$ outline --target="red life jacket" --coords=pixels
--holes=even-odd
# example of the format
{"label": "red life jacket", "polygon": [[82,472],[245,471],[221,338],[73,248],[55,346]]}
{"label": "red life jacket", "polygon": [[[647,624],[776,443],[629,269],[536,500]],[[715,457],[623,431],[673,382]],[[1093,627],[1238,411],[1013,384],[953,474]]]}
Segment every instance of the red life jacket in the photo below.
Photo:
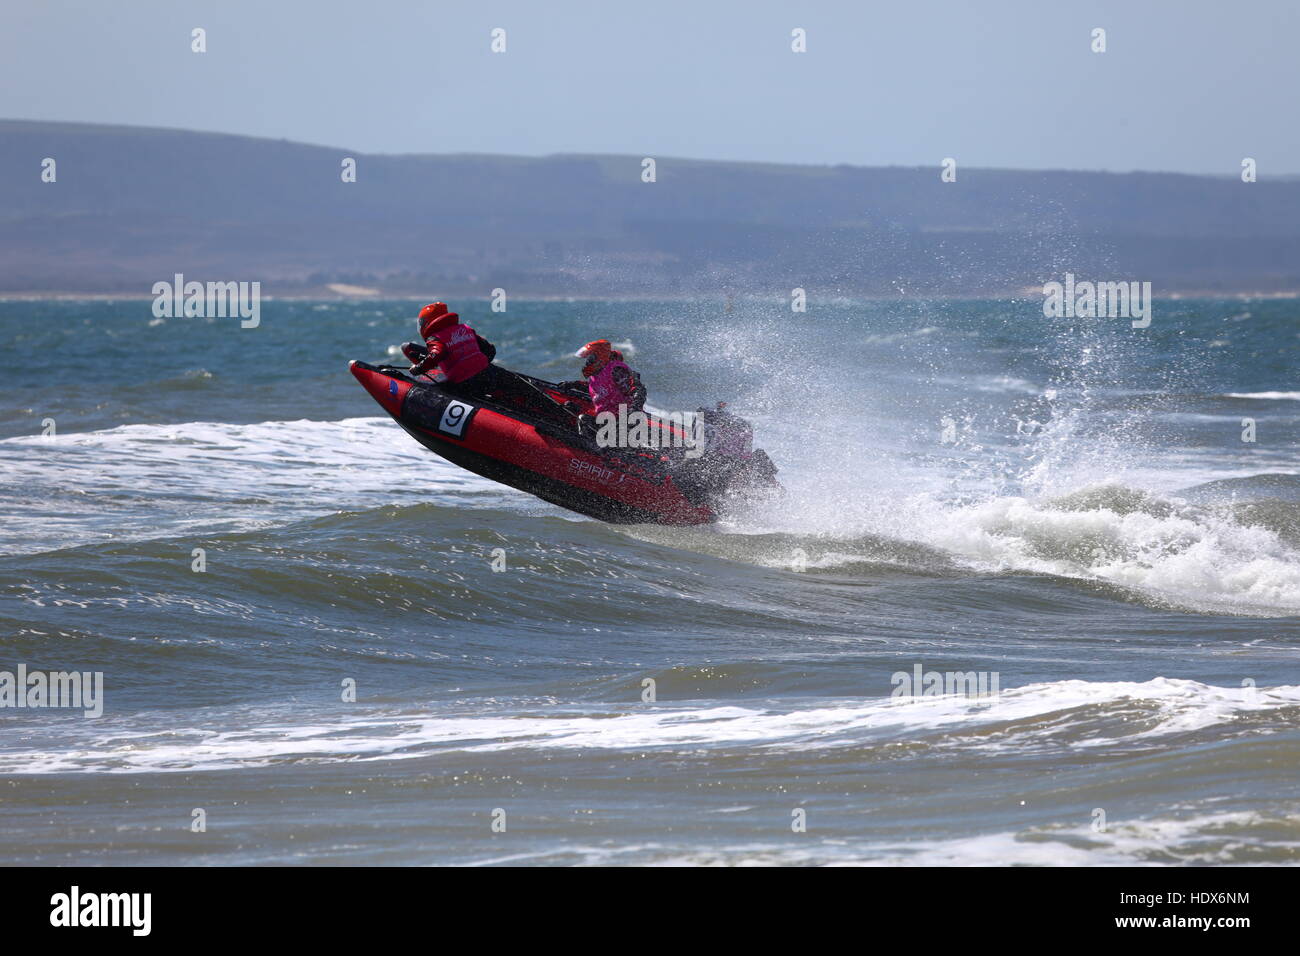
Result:
{"label": "red life jacket", "polygon": [[462,382],[486,369],[491,362],[478,346],[476,334],[471,327],[461,324],[450,324],[433,331],[426,340],[430,347],[435,340],[442,344],[442,355],[436,366],[452,384]]}
{"label": "red life jacket", "polygon": [[611,359],[597,372],[588,379],[589,393],[596,413],[607,412],[617,413],[619,405],[632,405],[635,386],[635,373],[623,362]]}

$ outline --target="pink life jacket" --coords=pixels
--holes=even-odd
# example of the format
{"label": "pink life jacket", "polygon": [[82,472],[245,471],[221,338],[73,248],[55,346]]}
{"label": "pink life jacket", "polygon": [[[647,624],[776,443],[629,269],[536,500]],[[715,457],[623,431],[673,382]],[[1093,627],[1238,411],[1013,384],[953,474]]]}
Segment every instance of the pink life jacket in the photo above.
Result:
{"label": "pink life jacket", "polygon": [[632,405],[635,376],[628,365],[612,358],[603,368],[588,379],[589,392],[596,414],[603,412],[617,413],[619,405]]}
{"label": "pink life jacket", "polygon": [[428,338],[428,343],[437,340],[443,344],[443,354],[437,365],[437,369],[443,373],[449,382],[456,383],[462,382],[486,369],[491,362],[478,346],[476,334],[471,327],[461,324],[452,324],[436,330]]}

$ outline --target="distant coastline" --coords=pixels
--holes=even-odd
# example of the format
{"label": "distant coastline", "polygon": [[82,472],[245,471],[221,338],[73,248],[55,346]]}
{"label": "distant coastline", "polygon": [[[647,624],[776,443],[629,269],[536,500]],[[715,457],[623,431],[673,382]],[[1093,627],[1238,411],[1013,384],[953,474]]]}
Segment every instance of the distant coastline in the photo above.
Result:
{"label": "distant coastline", "polygon": [[[432,285],[424,295],[403,291],[376,290],[374,294],[350,294],[321,289],[278,291],[273,287],[264,287],[262,295],[264,301],[335,301],[346,302],[369,301],[424,301],[431,298],[481,299],[485,301],[490,297],[482,290],[460,290]],[[721,294],[687,294],[681,293],[647,294],[610,293],[606,295],[547,292],[525,292],[511,295],[514,301],[555,302],[717,302],[724,305],[728,297]],[[810,294],[808,302],[832,301],[1033,301],[1041,297],[1021,290],[1003,293],[959,294],[954,293],[878,294],[833,294],[825,296]],[[53,291],[0,292],[0,302],[47,301],[150,301],[155,297],[148,292]],[[1155,294],[1155,300],[1283,300],[1300,299],[1300,290],[1260,291],[1212,291],[1187,289]],[[786,301],[785,297],[774,295],[733,296],[733,303]]]}
{"label": "distant coastline", "polygon": [[120,126],[0,120],[0,297],[136,296],[177,272],[205,281],[259,281],[266,296],[304,298],[487,295],[495,288],[538,299],[604,300],[789,294],[791,290],[865,298],[1004,298],[1066,272],[1100,281],[1137,281],[1180,296],[1289,297],[1300,293],[1300,179],[1279,176],[1248,183],[1229,176],[962,168],[955,181],[943,182],[935,168],[750,163],[658,157],[654,180],[642,179],[642,156],[367,155],[350,150],[241,136]]}

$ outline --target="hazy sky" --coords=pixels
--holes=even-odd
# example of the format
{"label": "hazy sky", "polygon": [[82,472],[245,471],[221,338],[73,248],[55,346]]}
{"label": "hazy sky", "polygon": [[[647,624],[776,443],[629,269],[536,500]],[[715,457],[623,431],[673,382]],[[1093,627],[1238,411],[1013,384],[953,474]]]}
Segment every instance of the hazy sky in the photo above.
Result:
{"label": "hazy sky", "polygon": [[[1173,171],[1236,174],[1245,155],[1258,160],[1260,176],[1300,173],[1300,3],[1295,0],[981,0],[806,2],[699,0],[469,2],[429,0],[4,0],[0,12],[0,118],[107,122],[229,132],[331,145],[363,152],[611,153],[807,163],[935,165],[950,155],[966,166]],[[190,52],[191,28],[207,29],[208,53]],[[806,29],[808,52],[791,53],[791,29]],[[507,52],[490,52],[490,30],[506,29]],[[1091,53],[1091,31],[1105,28],[1108,52]]]}

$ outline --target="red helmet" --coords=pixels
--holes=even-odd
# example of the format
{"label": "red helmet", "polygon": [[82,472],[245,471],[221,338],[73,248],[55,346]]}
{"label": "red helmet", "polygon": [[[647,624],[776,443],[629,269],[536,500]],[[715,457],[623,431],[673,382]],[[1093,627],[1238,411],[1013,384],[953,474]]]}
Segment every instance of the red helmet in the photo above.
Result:
{"label": "red helmet", "polygon": [[579,350],[578,356],[586,360],[582,370],[583,377],[589,377],[597,373],[610,361],[613,351],[611,344],[608,340],[600,339],[588,343]]}
{"label": "red helmet", "polygon": [[440,329],[457,323],[459,319],[457,313],[450,312],[444,302],[438,301],[425,306],[419,313],[420,332],[421,336],[427,338],[433,333]]}

